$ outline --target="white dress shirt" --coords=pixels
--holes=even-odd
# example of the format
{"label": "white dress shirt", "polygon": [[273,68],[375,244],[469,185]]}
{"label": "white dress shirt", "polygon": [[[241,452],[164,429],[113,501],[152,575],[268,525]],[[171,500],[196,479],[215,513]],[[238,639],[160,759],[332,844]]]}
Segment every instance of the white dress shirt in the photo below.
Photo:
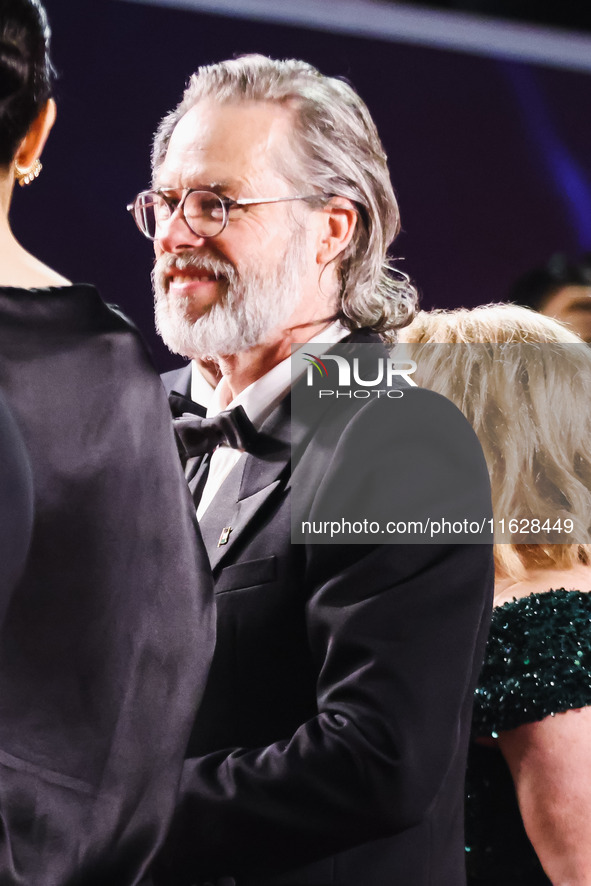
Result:
{"label": "white dress shirt", "polygon": [[[292,383],[306,371],[308,364],[302,360],[300,365],[292,372],[292,355],[278,364],[242,391],[226,406],[222,406],[221,398],[224,387],[223,378],[216,388],[207,409],[207,417],[211,417],[239,405],[243,407],[248,417],[256,429],[260,430],[265,420],[288,392]],[[197,510],[197,518],[201,519],[227,476],[243,455],[242,451],[222,444],[211,455],[209,472]],[[302,348],[312,344],[333,344],[343,339],[350,332],[336,320],[322,332],[304,344],[295,346],[295,353]]]}
{"label": "white dress shirt", "polygon": [[208,409],[213,399],[215,388],[203,374],[200,366],[198,362],[193,360],[191,363],[191,384],[190,395],[192,400]]}

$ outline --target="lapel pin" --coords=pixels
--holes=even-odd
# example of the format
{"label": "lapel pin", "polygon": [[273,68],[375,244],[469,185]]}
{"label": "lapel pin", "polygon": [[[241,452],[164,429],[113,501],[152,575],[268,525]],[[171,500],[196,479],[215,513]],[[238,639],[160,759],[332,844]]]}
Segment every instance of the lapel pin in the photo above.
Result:
{"label": "lapel pin", "polygon": [[227,544],[233,527],[224,527],[220,535],[217,545],[219,547]]}

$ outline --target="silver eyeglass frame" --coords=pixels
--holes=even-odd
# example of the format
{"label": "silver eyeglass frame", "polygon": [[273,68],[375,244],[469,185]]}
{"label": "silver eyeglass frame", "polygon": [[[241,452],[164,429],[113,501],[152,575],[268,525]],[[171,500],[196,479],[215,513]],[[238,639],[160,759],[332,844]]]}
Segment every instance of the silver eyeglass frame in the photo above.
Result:
{"label": "silver eyeglass frame", "polygon": [[[283,197],[255,198],[247,198],[236,200],[212,190],[201,188],[188,188],[182,189],[182,197],[178,200],[168,197],[165,192],[174,189],[161,188],[157,189],[149,189],[139,192],[134,199],[126,208],[130,212],[139,231],[152,242],[160,238],[151,235],[138,220],[138,213],[141,212],[140,200],[148,195],[154,194],[161,198],[169,207],[170,214],[166,221],[170,221],[175,213],[180,210],[184,221],[187,226],[195,236],[206,239],[217,236],[223,232],[229,223],[229,214],[231,209],[251,206],[284,202],[317,200],[324,201],[329,200],[333,195],[319,193],[308,195],[298,195]],[[220,222],[219,230],[212,234],[204,234],[195,230],[189,223],[184,212],[184,205],[188,196],[193,193],[200,193],[217,198],[222,208],[223,217]]]}

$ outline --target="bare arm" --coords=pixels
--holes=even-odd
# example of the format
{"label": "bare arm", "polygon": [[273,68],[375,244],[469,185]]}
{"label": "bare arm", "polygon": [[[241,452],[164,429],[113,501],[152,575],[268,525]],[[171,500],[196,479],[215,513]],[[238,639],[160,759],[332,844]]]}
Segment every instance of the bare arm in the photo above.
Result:
{"label": "bare arm", "polygon": [[499,745],[511,771],[525,828],[543,867],[554,886],[591,886],[591,707],[571,710],[501,733],[499,737]]}

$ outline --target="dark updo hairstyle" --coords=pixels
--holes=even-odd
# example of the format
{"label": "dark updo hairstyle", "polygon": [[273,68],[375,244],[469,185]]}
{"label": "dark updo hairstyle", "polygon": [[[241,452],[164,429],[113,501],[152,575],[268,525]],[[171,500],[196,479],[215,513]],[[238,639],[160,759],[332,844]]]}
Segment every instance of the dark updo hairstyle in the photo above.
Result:
{"label": "dark updo hairstyle", "polygon": [[563,288],[573,286],[591,287],[591,253],[586,253],[578,259],[572,259],[561,253],[555,253],[545,265],[533,269],[527,272],[516,281],[509,293],[508,300],[520,306],[528,307],[542,312],[552,297]]}
{"label": "dark updo hairstyle", "polygon": [[20,143],[38,114],[51,95],[51,87],[54,73],[49,56],[49,44],[50,32],[45,11],[38,0],[0,0],[0,167],[6,167],[12,162]]}

